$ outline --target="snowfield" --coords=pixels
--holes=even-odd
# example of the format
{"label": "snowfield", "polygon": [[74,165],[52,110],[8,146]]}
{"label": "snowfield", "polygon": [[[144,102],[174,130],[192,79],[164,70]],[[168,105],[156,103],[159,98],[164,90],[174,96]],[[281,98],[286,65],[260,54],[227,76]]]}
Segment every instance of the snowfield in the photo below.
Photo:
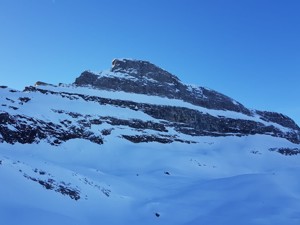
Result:
{"label": "snowfield", "polygon": [[[82,139],[72,139],[52,146],[48,139],[42,139],[39,143],[27,144],[0,142],[0,220],[2,225],[100,225],[122,225],[126,224],[139,225],[227,225],[231,224],[244,225],[300,225],[300,154],[284,155],[275,150],[279,148],[300,149],[300,144],[294,144],[283,138],[261,135],[216,137],[192,136],[178,132],[170,126],[164,132],[153,129],[136,129],[121,124],[114,127],[111,123],[101,122],[86,127],[86,131],[99,134],[104,130],[111,132],[103,140],[103,144],[98,144]],[[42,90],[52,91],[45,94],[38,92],[20,92],[6,88],[0,88],[0,113],[7,112],[11,115],[20,115],[58,124],[65,120],[77,127],[80,118],[87,115],[89,119],[104,117],[113,117],[126,120],[137,119],[143,122],[162,122],[141,111],[123,107],[89,101],[80,98],[80,94],[105,98],[125,100],[141,103],[184,107],[217,117],[221,116],[230,118],[254,121],[276,127],[284,132],[289,132],[288,128],[263,120],[257,115],[250,116],[236,112],[206,109],[180,100],[132,93],[107,91],[69,85],[59,87],[49,86],[38,86]],[[150,135],[173,135],[182,140],[188,140],[190,144],[177,142],[165,144],[156,142],[140,143],[133,143],[123,138],[122,135],[134,135],[143,133]],[[17,131],[17,126],[6,124],[2,126],[11,131]],[[73,118],[71,113],[83,114]],[[60,127],[65,132],[67,126]],[[26,119],[27,126],[32,122]],[[67,92],[68,98],[63,97]]]}
{"label": "snowfield", "polygon": [[[154,143],[136,144],[116,138],[100,146],[84,140],[71,140],[57,147],[44,143],[28,145],[14,144],[16,145],[1,144],[0,159],[0,208],[1,224],[9,225],[24,224],[122,224],[176,224],[180,225],[201,224],[245,224],[249,225],[276,224],[297,225],[300,221],[300,172],[299,155],[287,156],[268,150],[274,146],[299,147],[285,140],[267,136],[258,136],[217,138],[207,137],[198,138],[198,144],[158,144]],[[58,191],[59,185],[77,191],[80,198],[75,199]],[[53,189],[49,189],[41,183],[52,178]]]}

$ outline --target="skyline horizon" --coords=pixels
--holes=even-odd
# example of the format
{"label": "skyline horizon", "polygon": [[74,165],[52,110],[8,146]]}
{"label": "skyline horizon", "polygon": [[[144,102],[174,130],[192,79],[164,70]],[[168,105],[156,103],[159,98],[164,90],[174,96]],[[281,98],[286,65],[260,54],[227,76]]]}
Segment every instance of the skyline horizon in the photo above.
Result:
{"label": "skyline horizon", "polygon": [[[88,71],[96,74],[101,76],[101,72],[105,72],[106,71],[111,70],[113,61],[117,59],[120,60],[126,59],[128,60],[145,61],[150,63],[166,71],[174,76],[176,76],[183,84],[187,85],[191,85],[199,87],[203,87],[208,89],[213,90],[225,95],[226,96],[233,99],[233,100],[238,102],[243,105],[247,108],[251,110],[256,110],[267,111],[269,110],[254,108],[252,108],[239,101],[233,97],[214,89],[209,87],[198,85],[200,84],[195,84],[184,81],[181,79],[180,75],[178,76],[174,74],[166,69],[161,67],[160,66],[155,64],[150,61],[146,60],[126,57],[120,57],[118,58],[114,58],[111,60],[111,64],[110,68],[105,69],[98,71],[87,69],[83,71],[79,72],[81,73],[77,75],[79,76],[75,76],[73,82],[67,83],[60,82],[56,83],[53,83],[42,80],[38,80],[33,84],[29,84],[19,89],[16,89],[17,90],[21,91],[25,89],[24,88],[28,86],[32,86],[36,84],[37,82],[41,82],[52,85],[66,84],[67,85],[74,84],[76,78],[78,78],[83,72]],[[274,112],[282,114],[289,117],[290,118],[299,126],[300,126],[300,120],[298,123],[297,120],[292,117],[281,112],[273,111],[268,111],[270,112]],[[9,87],[11,86],[3,85],[6,86],[9,88],[15,89],[15,88]]]}
{"label": "skyline horizon", "polygon": [[179,77],[183,82],[213,89],[234,99],[249,108],[278,112],[291,117],[300,126],[299,84],[300,80],[300,13],[300,2],[295,0],[285,2],[281,0],[267,1],[254,0],[248,1],[231,0],[227,1],[217,0],[188,0],[184,2],[177,0],[170,1],[164,0],[142,1],[130,0],[126,1],[90,0],[84,2],[77,0],[45,0],[41,1],[33,0],[20,1],[16,0],[0,0],[0,19],[1,23],[0,36],[0,83],[21,91],[25,86],[32,85],[39,80],[49,83],[72,83],[84,70],[99,71],[109,69],[113,58],[132,58],[148,61]]}

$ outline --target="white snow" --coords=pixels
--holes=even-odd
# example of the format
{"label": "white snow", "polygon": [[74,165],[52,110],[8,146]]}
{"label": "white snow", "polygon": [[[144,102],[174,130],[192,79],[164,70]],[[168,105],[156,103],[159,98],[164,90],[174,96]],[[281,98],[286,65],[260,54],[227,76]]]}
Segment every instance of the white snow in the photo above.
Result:
{"label": "white snow", "polygon": [[9,124],[5,126],[7,127],[7,128],[12,131],[17,131],[17,129],[13,126]]}
{"label": "white snow", "polygon": [[[59,146],[52,146],[43,141],[38,144],[14,144],[0,143],[0,224],[9,225],[29,224],[64,225],[96,225],[100,224],[119,225],[127,224],[150,225],[156,224],[189,225],[210,224],[217,225],[232,224],[255,225],[300,225],[300,155],[285,156],[268,149],[276,147],[300,148],[300,146],[283,139],[264,135],[255,135],[240,137],[194,137],[178,133],[170,127],[167,134],[176,135],[181,139],[195,141],[196,144],[173,143],[169,144],[151,143],[133,144],[119,137],[124,134],[131,135],[139,134],[136,130],[125,126],[120,126],[111,131],[111,135],[104,137],[104,145],[98,145],[85,140],[75,139],[63,143]],[[10,93],[8,89],[0,89],[0,114],[7,111],[12,115],[18,114],[48,121],[57,122],[66,119],[76,122],[70,115],[60,114],[56,110],[61,110],[89,115],[93,118],[109,116],[124,119],[139,119],[145,121],[157,121],[145,113],[125,108],[85,101],[74,93],[73,100],[54,94],[45,95],[41,93],[28,93],[20,92]],[[58,92],[76,93],[107,98],[127,100],[143,103],[175,106],[191,108],[210,115],[251,120],[267,124],[273,124],[262,121],[257,114],[253,117],[234,112],[205,109],[180,100],[119,92],[112,92],[67,86],[60,87],[42,86],[41,88]],[[80,197],[77,201],[52,189],[46,189],[41,183],[51,180],[58,185],[64,185],[79,191]],[[92,125],[89,129],[96,132],[114,127],[107,122],[97,125]],[[31,100],[21,105],[19,97],[27,97]],[[162,132],[144,130],[149,134],[158,135]],[[274,124],[284,130],[288,132],[287,128]],[[10,106],[18,107],[18,111],[8,107]],[[16,127],[8,125],[12,131]]]}
{"label": "white snow", "polygon": [[67,87],[58,87],[44,86],[39,88],[46,90],[50,90],[59,93],[57,92],[75,93],[113,99],[126,100],[141,103],[145,103],[157,105],[174,106],[179,107],[183,107],[196,110],[205,114],[211,115],[215,117],[224,117],[228,118],[237,119],[248,120],[258,122],[264,124],[268,126],[274,126],[281,130],[285,132],[289,132],[291,130],[278,124],[270,122],[267,122],[261,119],[259,115],[255,114],[254,116],[249,116],[242,113],[232,111],[218,110],[209,109],[191,104],[182,100],[176,99],[171,99],[164,97],[144,95],[145,94],[138,94],[119,91],[113,91],[99,90],[86,87],[69,86]]}
{"label": "white snow", "polygon": [[[275,152],[269,152],[268,148],[276,146],[298,146],[281,139],[257,135],[242,138],[234,137],[218,138],[208,137],[198,138],[199,143],[194,145],[178,144],[161,145],[156,143],[140,144],[133,144],[121,139],[114,139],[100,146],[83,140],[72,140],[55,147],[43,143],[31,145],[14,144],[16,145],[1,144],[0,155],[0,177],[2,185],[0,187],[0,215],[2,224],[40,224],[42,220],[44,224],[99,224],[99,220],[104,224],[168,224],[180,225],[191,224],[246,224],[250,225],[277,224],[299,225],[300,193],[300,175],[299,156],[287,157]],[[52,190],[48,190],[38,183],[24,177],[24,174],[39,179],[52,179],[58,182],[63,182],[80,190],[81,198],[77,201]],[[104,195],[103,190],[108,191],[109,196]],[[45,175],[38,173],[44,171]]]}

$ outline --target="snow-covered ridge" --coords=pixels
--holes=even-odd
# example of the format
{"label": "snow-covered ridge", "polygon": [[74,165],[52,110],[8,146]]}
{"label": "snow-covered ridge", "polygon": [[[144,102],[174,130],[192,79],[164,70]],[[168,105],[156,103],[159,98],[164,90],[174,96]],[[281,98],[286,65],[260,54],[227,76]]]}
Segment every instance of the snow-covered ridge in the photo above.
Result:
{"label": "snow-covered ridge", "polygon": [[[290,119],[280,114],[252,110],[248,109],[241,104],[228,97],[210,89],[183,84],[177,77],[148,62],[127,60],[119,61],[115,59],[113,67],[110,71],[105,71],[97,75],[91,72],[85,71],[78,77],[73,85],[61,84],[57,86],[38,81],[35,87],[26,87],[24,92],[16,92],[2,87],[3,97],[3,103],[0,108],[3,112],[4,129],[9,131],[14,138],[2,135],[4,140],[13,142],[18,141],[25,142],[20,136],[28,129],[34,129],[35,136],[28,137],[30,141],[39,141],[50,135],[49,141],[54,144],[74,138],[83,137],[91,141],[102,142],[105,138],[101,137],[98,132],[111,134],[108,130],[115,129],[113,133],[117,134],[116,127],[121,130],[125,127],[130,130],[131,135],[127,135],[125,131],[119,132],[118,136],[133,142],[155,141],[167,143],[175,141],[194,143],[199,136],[223,136],[264,134],[284,138],[295,143],[300,143],[300,128]],[[109,128],[90,129],[108,122]],[[60,134],[55,134],[51,129],[58,129]],[[43,134],[36,131],[41,125]],[[26,130],[22,125],[26,119]],[[181,138],[182,134],[190,136]],[[17,125],[13,124],[13,120],[17,121]],[[65,137],[64,132],[68,133]]]}
{"label": "snow-covered ridge", "polygon": [[[245,126],[251,126],[254,133],[264,133],[270,135],[277,135],[291,139],[289,135],[295,132],[291,129],[275,123],[265,121],[258,116],[250,116],[240,113],[232,111],[206,109],[178,99],[171,99],[164,97],[155,96],[117,91],[112,91],[102,90],[86,87],[79,87],[75,85],[62,85],[58,86],[50,85],[41,85],[37,87],[28,87],[25,92],[12,92],[8,89],[2,89],[3,99],[8,104],[2,104],[0,108],[3,112],[7,112],[18,120],[17,124],[13,124],[3,125],[3,127],[11,132],[18,133],[23,123],[30,127],[41,126],[46,130],[59,129],[59,138],[65,139],[63,132],[68,133],[70,128],[75,129],[72,133],[67,135],[71,137],[83,137],[91,141],[103,142],[103,137],[96,138],[98,132],[105,133],[109,130],[116,129],[116,124],[120,130],[125,124],[125,130],[120,133],[115,130],[114,133],[119,137],[127,138],[131,141],[157,141],[161,142],[180,141],[197,142],[197,136],[202,135],[222,136],[225,135],[245,135],[248,131],[243,128]],[[188,114],[201,120],[204,121],[203,128],[198,128],[193,119],[189,119]],[[47,140],[54,144],[62,142],[50,137]],[[221,123],[216,125],[221,128],[216,129],[209,128],[215,123]],[[228,126],[227,131],[218,130],[225,126]],[[51,136],[51,131],[46,131],[46,136]],[[262,127],[273,127],[274,131]],[[97,125],[107,123],[109,126]],[[34,141],[39,141],[37,138],[29,140]],[[147,131],[145,136],[143,129]],[[185,135],[191,135],[195,137],[189,137]],[[184,121],[179,118],[185,117]],[[164,113],[158,112],[168,110]],[[171,117],[167,114],[174,114]],[[33,119],[28,121],[29,117]],[[8,139],[12,141],[15,139]]]}
{"label": "snow-covered ridge", "polygon": [[[26,87],[24,91],[16,91],[0,85],[0,192],[0,212],[1,224],[10,225],[28,224],[61,225],[96,225],[100,224],[119,225],[127,224],[138,225],[188,225],[211,224],[215,225],[234,224],[261,225],[299,225],[300,189],[300,135],[298,127],[291,119],[280,114],[246,109],[238,102],[212,90],[182,84],[150,64],[136,61],[133,70],[130,61],[123,59],[118,71],[104,72],[102,77],[89,72],[85,73],[83,77],[87,85],[51,85],[39,81],[36,86]],[[167,82],[159,82],[161,78],[145,68],[159,72]],[[163,83],[164,90],[156,95],[150,95]],[[143,90],[148,84],[154,89],[148,92]],[[105,86],[106,82],[116,82],[115,86]]]}
{"label": "snow-covered ridge", "polygon": [[252,113],[246,107],[230,98],[216,91],[207,88],[194,86],[182,83],[178,77],[147,61],[123,59],[121,60],[114,60],[111,69],[98,73],[94,73],[89,71],[85,71],[78,77],[76,79],[74,83],[78,86],[89,86],[98,89],[114,91],[118,91],[164,97],[172,99],[178,99],[199,106],[210,109],[221,110],[225,110],[239,112],[249,115]]}
{"label": "snow-covered ridge", "polygon": [[203,107],[197,106],[179,99],[170,99],[166,97],[152,96],[147,95],[143,94],[130,93],[121,91],[110,91],[95,89],[91,87],[79,87],[75,85],[65,85],[56,87],[50,86],[40,86],[39,89],[47,90],[58,93],[81,94],[90,96],[94,96],[106,98],[137,102],[140,103],[145,103],[149,104],[167,106],[182,107],[199,111],[199,112],[210,115],[216,117],[222,117],[234,119],[248,120],[258,122],[263,124],[267,126],[272,126],[276,127],[284,132],[289,132],[292,130],[275,123],[265,121],[261,119],[259,115],[255,113],[251,116],[246,115],[242,113],[232,111],[208,109]]}

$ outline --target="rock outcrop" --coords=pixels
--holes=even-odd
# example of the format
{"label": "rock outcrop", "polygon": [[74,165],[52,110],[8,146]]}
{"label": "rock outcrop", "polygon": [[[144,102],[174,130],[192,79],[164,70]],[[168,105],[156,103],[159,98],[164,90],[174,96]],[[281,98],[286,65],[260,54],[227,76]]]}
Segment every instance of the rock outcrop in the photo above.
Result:
{"label": "rock outcrop", "polygon": [[173,99],[180,99],[195,105],[211,109],[222,110],[227,110],[245,113],[245,114],[250,115],[251,111],[244,107],[243,105],[224,95],[215,91],[202,87],[197,87],[184,84],[179,80],[179,78],[147,61],[135,60],[130,60],[126,59],[120,60],[115,59],[112,63],[111,73],[106,74],[104,73],[97,74],[87,71],[83,72],[75,81],[75,84],[79,86],[84,86],[89,85],[94,88],[117,91],[122,91],[150,95],[165,97]]}
{"label": "rock outcrop", "polygon": [[[58,145],[71,139],[85,139],[98,144],[104,144],[107,138],[112,135],[116,138],[121,138],[135,143],[144,142],[150,142],[169,143],[173,142],[190,143],[196,143],[199,136],[240,136],[260,134],[283,138],[295,143],[300,143],[300,128],[292,119],[279,113],[254,110],[250,110],[233,99],[215,91],[206,88],[187,85],[181,82],[179,78],[147,61],[122,59],[113,61],[111,70],[97,74],[87,71],[83,72],[75,81],[73,85],[62,85],[57,86],[43,83],[25,88],[24,92],[13,91],[7,88],[2,87],[3,93],[8,96],[2,98],[0,116],[0,142],[15,143],[37,143],[45,141],[52,145]],[[166,105],[158,102],[142,102],[133,98],[137,96],[152,96],[162,99],[168,99],[171,103]],[[119,98],[101,94],[101,90],[113,93],[120,91]],[[133,97],[128,99],[121,98],[124,92]],[[173,100],[178,100],[184,104],[172,104]],[[111,115],[112,108],[121,113]],[[122,114],[128,114],[125,119]],[[228,113],[235,115],[230,117]],[[95,91],[90,94],[90,90]]]}

